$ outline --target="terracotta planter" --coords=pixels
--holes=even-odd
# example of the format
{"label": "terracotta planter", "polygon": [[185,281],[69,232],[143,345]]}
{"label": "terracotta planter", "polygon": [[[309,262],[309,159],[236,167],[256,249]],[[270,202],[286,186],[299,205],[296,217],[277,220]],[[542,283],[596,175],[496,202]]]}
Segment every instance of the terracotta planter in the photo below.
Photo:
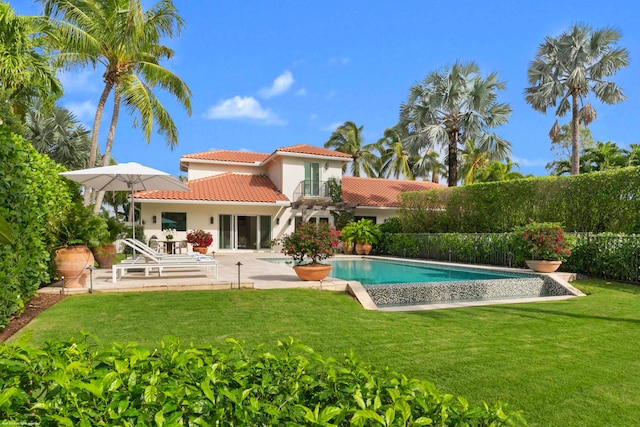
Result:
{"label": "terracotta planter", "polygon": [[322,280],[327,277],[332,267],[331,265],[321,264],[316,264],[314,265],[304,265],[294,266],[293,268],[296,273],[301,280],[306,281],[318,281]]}
{"label": "terracotta planter", "polygon": [[59,276],[64,277],[64,288],[78,288],[85,287],[88,274],[87,267],[94,264],[95,260],[93,255],[87,246],[72,246],[59,249],[56,252],[55,262],[56,270]]}
{"label": "terracotta planter", "polygon": [[204,255],[207,253],[208,249],[208,247],[201,246],[203,247],[198,246],[194,246],[193,249],[194,251]]}
{"label": "terracotta planter", "polygon": [[356,244],[355,251],[356,249],[356,254],[361,255],[369,255],[372,249],[372,244],[368,243],[357,242]]}
{"label": "terracotta planter", "polygon": [[535,260],[526,260],[525,262],[529,268],[536,272],[547,273],[555,272],[559,268],[563,261],[557,261]]}
{"label": "terracotta planter", "polygon": [[94,256],[100,268],[104,269],[108,269],[112,268],[114,259],[116,258],[116,249],[114,245],[110,244],[111,245],[103,245],[95,248]]}
{"label": "terracotta planter", "polygon": [[351,254],[353,251],[354,243],[345,241],[344,243],[343,241],[343,252],[346,254]]}

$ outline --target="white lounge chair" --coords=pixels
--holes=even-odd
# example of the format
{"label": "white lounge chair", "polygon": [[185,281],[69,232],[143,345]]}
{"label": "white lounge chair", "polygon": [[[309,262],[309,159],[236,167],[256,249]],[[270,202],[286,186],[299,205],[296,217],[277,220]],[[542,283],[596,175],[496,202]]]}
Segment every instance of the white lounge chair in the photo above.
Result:
{"label": "white lounge chair", "polygon": [[174,269],[187,269],[200,268],[207,274],[213,274],[217,280],[218,276],[218,261],[211,257],[198,254],[184,255],[170,255],[160,254],[160,256],[144,246],[139,246],[132,243],[131,238],[123,242],[136,249],[141,254],[137,257],[125,260],[118,264],[112,266],[112,282],[117,283],[118,277],[120,277],[129,270],[142,268],[145,272],[145,276],[149,277],[149,271],[153,269],[157,270],[159,276],[162,276],[163,269],[167,268]]}

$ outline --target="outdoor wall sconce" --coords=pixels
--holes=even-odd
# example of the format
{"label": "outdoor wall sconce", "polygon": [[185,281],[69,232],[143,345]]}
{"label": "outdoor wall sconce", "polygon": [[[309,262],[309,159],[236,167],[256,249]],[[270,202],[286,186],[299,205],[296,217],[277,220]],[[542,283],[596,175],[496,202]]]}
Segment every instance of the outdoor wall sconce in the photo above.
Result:
{"label": "outdoor wall sconce", "polygon": [[327,161],[324,166],[325,171],[327,171],[329,168],[329,164]]}
{"label": "outdoor wall sconce", "polygon": [[152,218],[152,222],[155,224],[157,222],[157,218],[156,215],[153,215]]}
{"label": "outdoor wall sconce", "polygon": [[280,223],[280,218],[278,218],[280,217],[276,218],[276,225],[279,225]]}
{"label": "outdoor wall sconce", "polygon": [[292,220],[290,217],[288,220],[288,225],[291,225],[292,221]]}
{"label": "outdoor wall sconce", "polygon": [[210,224],[214,224],[214,218],[212,215],[210,218]]}

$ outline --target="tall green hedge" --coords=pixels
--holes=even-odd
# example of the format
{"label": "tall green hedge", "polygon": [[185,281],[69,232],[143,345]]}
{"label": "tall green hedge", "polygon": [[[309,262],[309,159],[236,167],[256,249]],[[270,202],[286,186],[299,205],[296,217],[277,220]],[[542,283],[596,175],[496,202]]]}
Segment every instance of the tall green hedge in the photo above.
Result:
{"label": "tall green hedge", "polygon": [[64,169],[45,155],[40,154],[26,141],[21,137],[11,133],[6,126],[0,125],[0,215],[9,222],[15,231],[15,242],[8,245],[0,245],[0,330],[6,325],[11,314],[22,309],[26,300],[33,295],[41,284],[50,281],[51,256],[49,251],[55,244],[55,224],[71,201],[72,191],[58,174]]}
{"label": "tall green hedge", "polygon": [[507,232],[531,220],[539,222],[561,222],[567,231],[586,232],[640,233],[640,167],[635,167],[574,176],[544,177],[492,183],[486,183],[422,192],[403,193],[401,197],[401,208],[399,213],[405,232],[445,233],[450,232],[477,233]]}

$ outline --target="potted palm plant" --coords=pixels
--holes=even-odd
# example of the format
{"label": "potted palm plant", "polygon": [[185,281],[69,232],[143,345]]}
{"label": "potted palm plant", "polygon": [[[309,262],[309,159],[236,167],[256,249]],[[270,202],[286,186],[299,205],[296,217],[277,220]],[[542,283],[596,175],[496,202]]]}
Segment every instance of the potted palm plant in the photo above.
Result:
{"label": "potted palm plant", "polygon": [[562,262],[568,258],[571,252],[570,247],[570,242],[565,235],[561,226],[559,223],[544,223],[532,222],[522,227],[519,227],[516,231],[516,236],[517,244],[525,254],[525,263],[533,270],[537,272],[549,273],[557,270],[560,266]]}
{"label": "potted palm plant", "polygon": [[63,277],[65,288],[80,288],[86,285],[87,268],[95,263],[94,257],[89,247],[96,247],[108,239],[108,230],[105,220],[102,216],[94,214],[91,206],[84,207],[79,201],[72,205],[67,213],[58,224],[58,240],[61,245],[55,252],[54,262],[58,276]]}
{"label": "potted palm plant", "polygon": [[376,244],[380,241],[382,234],[376,224],[374,224],[372,220],[363,218],[354,223],[353,230],[354,239],[356,243],[355,250],[358,255],[369,255],[372,249],[372,245]]}
{"label": "potted palm plant", "polygon": [[193,250],[202,254],[206,254],[209,246],[212,244],[213,240],[212,234],[201,229],[196,229],[188,232],[186,237],[188,242],[193,246]]}
{"label": "potted palm plant", "polygon": [[307,222],[301,224],[296,231],[279,239],[282,248],[281,252],[291,257],[296,265],[293,267],[295,272],[301,280],[310,281],[318,281],[324,279],[329,273],[332,267],[331,265],[322,263],[323,260],[333,256],[338,248],[340,242],[339,237],[341,233],[327,223],[319,223]]}
{"label": "potted palm plant", "polygon": [[99,268],[107,269],[111,268],[116,257],[117,251],[114,242],[123,236],[125,229],[125,225],[114,216],[110,216],[106,213],[103,213],[103,217],[107,226],[108,233],[104,235],[106,240],[101,241],[99,245],[91,248]]}

